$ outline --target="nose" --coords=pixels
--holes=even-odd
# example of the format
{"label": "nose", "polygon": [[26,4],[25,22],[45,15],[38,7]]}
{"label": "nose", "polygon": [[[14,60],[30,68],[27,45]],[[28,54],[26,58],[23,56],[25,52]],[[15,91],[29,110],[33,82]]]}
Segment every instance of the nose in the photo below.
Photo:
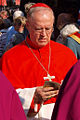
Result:
{"label": "nose", "polygon": [[46,35],[46,29],[44,27],[41,32],[41,35],[44,36]]}

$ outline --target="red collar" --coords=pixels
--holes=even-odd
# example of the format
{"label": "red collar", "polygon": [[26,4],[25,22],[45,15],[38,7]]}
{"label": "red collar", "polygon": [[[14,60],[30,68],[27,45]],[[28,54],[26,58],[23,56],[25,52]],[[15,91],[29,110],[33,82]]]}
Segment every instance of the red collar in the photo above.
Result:
{"label": "red collar", "polygon": [[50,47],[49,46],[49,42],[48,44],[41,48],[36,48],[36,47],[32,42],[29,37],[28,35],[26,38],[26,40],[27,42],[32,49],[38,49],[42,50],[42,49]]}

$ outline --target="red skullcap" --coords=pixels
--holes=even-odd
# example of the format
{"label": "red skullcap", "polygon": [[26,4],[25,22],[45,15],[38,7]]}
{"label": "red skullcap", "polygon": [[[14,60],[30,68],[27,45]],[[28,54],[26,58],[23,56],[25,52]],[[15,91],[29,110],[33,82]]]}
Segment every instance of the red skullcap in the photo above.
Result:
{"label": "red skullcap", "polygon": [[44,7],[52,9],[49,7],[49,6],[43,3],[37,3],[33,5],[29,8],[32,9],[30,8],[40,7]]}

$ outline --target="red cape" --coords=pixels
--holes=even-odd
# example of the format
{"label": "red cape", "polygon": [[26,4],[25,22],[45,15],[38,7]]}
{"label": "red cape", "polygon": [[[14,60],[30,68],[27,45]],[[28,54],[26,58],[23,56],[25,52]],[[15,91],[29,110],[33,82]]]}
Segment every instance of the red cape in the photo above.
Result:
{"label": "red cape", "polygon": [[[43,77],[46,77],[47,75],[46,71],[45,71],[33,55],[32,53],[25,43],[25,41],[24,40],[21,44],[17,45],[5,53],[2,58],[2,66],[1,68],[3,72],[10,81],[15,88],[30,88],[38,86],[43,86],[44,82]],[[54,74],[55,78],[53,81],[57,81],[57,82],[61,83],[61,80],[63,80],[66,74],[71,67],[71,66],[77,62],[77,60],[73,52],[68,48],[67,47],[53,41],[50,42],[51,48],[51,63],[49,73],[52,77]],[[37,50],[33,49],[32,49],[35,54],[42,63],[46,69],[48,69],[49,55],[49,44],[46,45],[46,46],[42,48]],[[31,45],[30,41],[27,37],[27,42]]]}

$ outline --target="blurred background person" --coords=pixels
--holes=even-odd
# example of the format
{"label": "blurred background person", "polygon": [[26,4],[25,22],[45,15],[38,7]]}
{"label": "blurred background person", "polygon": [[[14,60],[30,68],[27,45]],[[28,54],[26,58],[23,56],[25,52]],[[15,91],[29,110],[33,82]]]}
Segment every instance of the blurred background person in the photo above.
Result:
{"label": "blurred background person", "polygon": [[0,12],[0,16],[4,21],[7,25],[9,28],[11,26],[11,22],[10,19],[8,19],[9,16],[7,10],[3,10]]}
{"label": "blurred background person", "polygon": [[[6,52],[6,48],[10,41],[13,34],[16,34],[17,32],[15,29],[13,23],[12,26],[9,27],[7,31],[7,38],[5,48],[4,48]],[[13,17],[13,22],[17,17],[21,16],[24,16],[24,13],[22,11],[18,10],[14,12]]]}
{"label": "blurred background person", "polygon": [[15,32],[11,37],[11,38],[6,47],[6,50],[8,50],[14,46],[20,43],[24,40],[25,40],[24,28],[26,24],[26,18],[24,16],[20,16],[15,19],[14,20],[13,24],[15,31]]}
{"label": "blurred background person", "polygon": [[4,54],[5,50],[5,47],[7,39],[7,34],[8,26],[6,22],[1,18],[0,19],[0,57]]}
{"label": "blurred background person", "polygon": [[56,39],[56,42],[60,43],[67,46],[68,47],[72,50],[78,59],[80,58],[80,51],[79,53],[80,49],[80,30],[78,25],[75,21],[75,18],[71,15],[73,14],[67,13],[63,13],[59,14],[57,21],[57,27],[60,31],[60,33]]}

